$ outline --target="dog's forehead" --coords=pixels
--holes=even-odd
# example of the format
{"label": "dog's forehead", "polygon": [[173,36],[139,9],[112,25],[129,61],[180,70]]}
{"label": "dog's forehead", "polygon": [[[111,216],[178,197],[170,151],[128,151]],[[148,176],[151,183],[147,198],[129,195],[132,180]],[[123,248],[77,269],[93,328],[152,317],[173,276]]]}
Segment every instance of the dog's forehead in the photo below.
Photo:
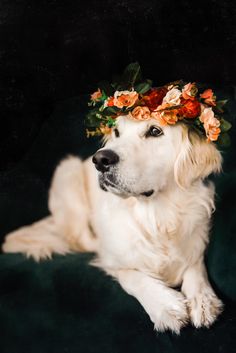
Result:
{"label": "dog's forehead", "polygon": [[125,116],[120,116],[118,117],[116,122],[116,126],[122,136],[127,138],[128,136],[131,137],[138,137],[143,136],[146,131],[148,131],[151,126],[155,126],[160,127],[163,131],[165,136],[168,137],[168,140],[173,142],[174,145],[177,145],[180,141],[182,137],[183,133],[182,124],[171,125],[161,126],[158,122],[158,121],[154,119],[142,120],[136,120],[131,118],[127,115],[123,115]]}
{"label": "dog's forehead", "polygon": [[141,120],[137,120],[133,119],[127,115],[123,115],[125,116],[120,116],[118,117],[116,122],[116,126],[121,134],[132,134],[138,135],[142,134],[148,130],[151,126],[155,126],[159,127],[168,135],[173,136],[171,135],[176,135],[177,132],[181,130],[181,126],[161,126],[158,122],[157,120],[153,119]]}
{"label": "dog's forehead", "polygon": [[127,116],[120,116],[117,120],[117,128],[118,128],[120,132],[133,132],[138,133],[146,130],[152,125],[158,125],[156,121],[153,119],[138,121],[133,119],[126,115]]}

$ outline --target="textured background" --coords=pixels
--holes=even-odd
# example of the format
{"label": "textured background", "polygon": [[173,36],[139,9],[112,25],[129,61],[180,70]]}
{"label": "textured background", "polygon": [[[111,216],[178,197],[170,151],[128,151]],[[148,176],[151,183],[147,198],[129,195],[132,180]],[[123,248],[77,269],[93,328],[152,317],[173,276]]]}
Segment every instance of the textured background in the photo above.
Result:
{"label": "textured background", "polygon": [[35,139],[43,123],[50,115],[56,102],[83,93],[89,92],[96,88],[96,82],[122,70],[127,63],[138,60],[142,66],[145,76],[153,78],[157,85],[180,78],[211,83],[220,87],[227,86],[231,87],[235,82],[236,1],[209,0],[203,1],[175,0],[147,0],[143,1],[129,0],[85,0],[69,0],[65,1],[55,0],[2,0],[0,8],[0,117],[1,121],[0,134],[0,170],[11,169],[24,155]]}

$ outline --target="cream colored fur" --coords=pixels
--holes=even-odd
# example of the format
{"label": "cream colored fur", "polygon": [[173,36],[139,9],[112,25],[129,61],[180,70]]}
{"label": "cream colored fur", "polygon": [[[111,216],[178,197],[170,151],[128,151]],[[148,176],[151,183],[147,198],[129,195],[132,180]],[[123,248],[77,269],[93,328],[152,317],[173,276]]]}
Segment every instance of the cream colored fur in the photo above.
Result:
{"label": "cream colored fur", "polygon": [[[162,137],[146,137],[145,132],[157,122],[151,120],[139,122],[135,122],[126,117],[120,117],[117,124],[121,137],[116,137],[114,133],[106,141],[104,149],[111,149],[119,155],[120,161],[106,177],[96,171],[90,158],[84,162],[75,157],[69,157],[58,166],[54,175],[49,195],[49,205],[51,216],[30,226],[19,229],[6,236],[3,248],[4,252],[22,252],[37,259],[51,257],[52,253],[64,254],[73,251],[94,251],[98,254],[95,264],[117,279],[123,288],[140,302],[152,320],[157,331],[171,330],[177,333],[190,320],[195,327],[209,326],[213,323],[222,309],[222,303],[216,296],[208,281],[203,258],[208,241],[211,214],[214,209],[214,185],[202,182],[210,173],[221,171],[221,156],[213,143],[208,143],[182,124],[164,127]],[[106,188],[108,192],[101,190],[98,183],[98,176],[101,181],[113,180]],[[153,196],[147,197],[140,194],[149,190],[154,190]],[[181,290],[172,289],[179,286]]]}

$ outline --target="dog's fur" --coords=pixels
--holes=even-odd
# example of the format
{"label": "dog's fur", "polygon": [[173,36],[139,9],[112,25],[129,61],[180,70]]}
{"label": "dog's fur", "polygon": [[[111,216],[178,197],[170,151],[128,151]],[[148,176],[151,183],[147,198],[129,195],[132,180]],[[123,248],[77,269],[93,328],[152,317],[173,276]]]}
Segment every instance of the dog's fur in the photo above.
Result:
{"label": "dog's fur", "polygon": [[[77,157],[70,157],[60,163],[55,172],[49,196],[50,216],[30,226],[22,228],[8,235],[3,246],[4,252],[23,252],[28,256],[32,256],[37,260],[48,257],[53,253],[65,254],[71,251],[95,251],[97,255],[96,264],[119,281],[122,287],[142,304],[158,331],[169,329],[177,333],[190,320],[195,327],[209,326],[213,323],[222,309],[222,303],[216,296],[208,281],[203,258],[208,239],[211,214],[214,209],[214,186],[204,179],[210,174],[221,170],[221,155],[213,143],[209,143],[184,124],[179,123],[174,126],[163,126],[163,135],[156,137],[148,136],[147,132],[152,125],[157,125],[154,120],[136,122],[126,116],[118,119],[117,131],[106,139],[104,149],[113,150],[119,157],[119,162],[115,164],[105,173],[97,172],[90,159],[82,163]],[[153,194],[146,197],[151,189]],[[181,291],[172,288],[181,287]]]}

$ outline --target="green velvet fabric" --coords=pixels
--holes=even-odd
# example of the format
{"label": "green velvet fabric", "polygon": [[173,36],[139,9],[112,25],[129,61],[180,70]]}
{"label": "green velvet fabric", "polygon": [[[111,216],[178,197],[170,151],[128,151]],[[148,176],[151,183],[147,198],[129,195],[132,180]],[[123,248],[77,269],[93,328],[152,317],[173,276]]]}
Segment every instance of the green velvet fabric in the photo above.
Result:
{"label": "green velvet fabric", "polygon": [[[195,329],[190,325],[182,330],[180,336],[170,333],[156,334],[147,315],[136,300],[124,292],[118,284],[100,270],[89,265],[93,254],[75,254],[64,256],[54,256],[53,260],[37,263],[18,254],[0,254],[0,353],[124,353],[128,352],[177,353],[232,353],[236,351],[236,255],[236,226],[235,211],[236,171],[234,159],[236,134],[234,126],[232,133],[235,139],[229,152],[225,152],[224,174],[214,178],[217,192],[217,210],[214,215],[211,241],[206,256],[206,261],[211,282],[217,293],[225,303],[225,311],[211,329]],[[12,170],[0,173],[0,235],[2,240],[6,233],[16,228],[37,220],[48,214],[47,203],[47,192],[53,171],[59,160],[68,154],[74,154],[86,157],[95,151],[98,145],[98,141],[87,140],[84,134],[83,119],[86,108],[85,99],[81,96],[58,104],[51,118],[44,124],[35,141],[25,156]],[[229,107],[231,116],[236,109],[232,95]]]}

